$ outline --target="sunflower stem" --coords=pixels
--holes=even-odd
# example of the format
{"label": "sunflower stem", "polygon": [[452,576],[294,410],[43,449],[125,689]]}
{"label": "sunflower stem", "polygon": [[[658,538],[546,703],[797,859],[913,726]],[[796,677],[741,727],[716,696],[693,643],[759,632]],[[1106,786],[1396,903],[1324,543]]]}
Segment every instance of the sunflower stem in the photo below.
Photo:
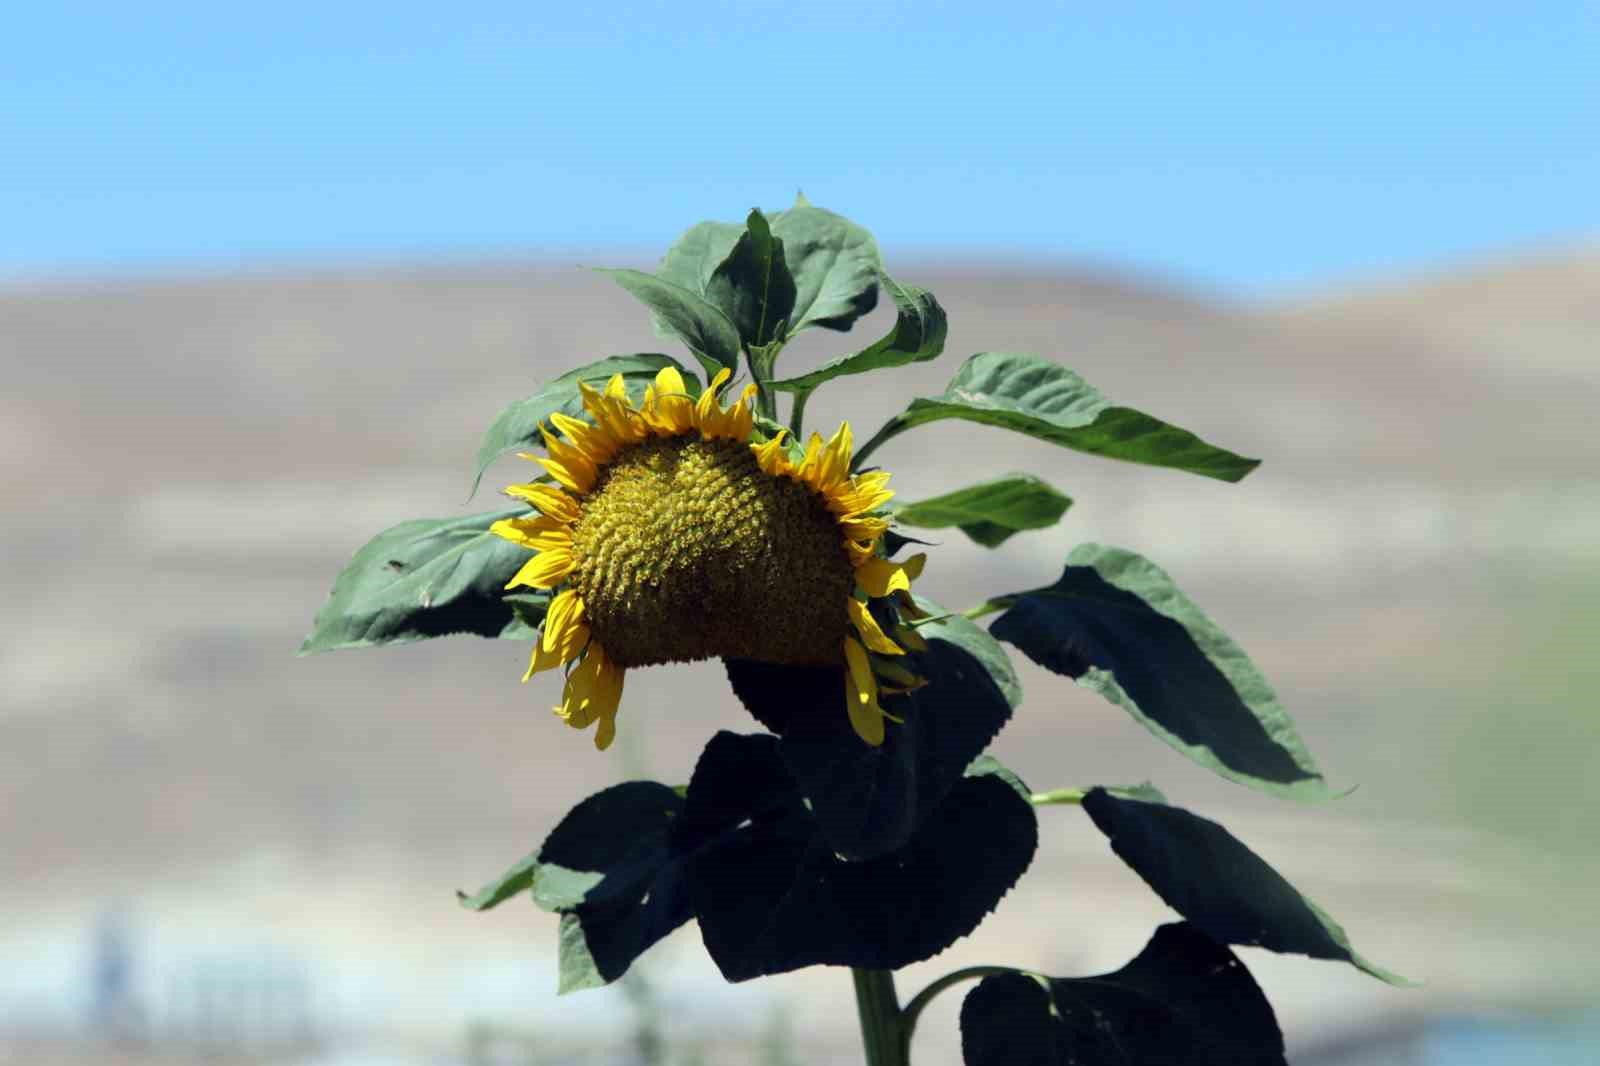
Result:
{"label": "sunflower stem", "polygon": [[761,416],[770,420],[777,420],[776,392],[771,388],[774,366],[784,343],[779,340],[764,346],[751,346],[746,349],[747,362],[753,379],[757,385],[756,411]]}
{"label": "sunflower stem", "polygon": [[967,608],[959,613],[969,620],[977,620],[988,615],[1011,607],[1017,601],[1015,596],[1003,596],[992,599],[973,607]]}
{"label": "sunflower stem", "polygon": [[902,1019],[892,971],[853,968],[852,972],[867,1066],[909,1066],[907,1041],[902,1037]]}
{"label": "sunflower stem", "polygon": [[812,390],[802,390],[794,392],[789,422],[790,437],[794,440],[803,440],[803,429],[805,408]]}

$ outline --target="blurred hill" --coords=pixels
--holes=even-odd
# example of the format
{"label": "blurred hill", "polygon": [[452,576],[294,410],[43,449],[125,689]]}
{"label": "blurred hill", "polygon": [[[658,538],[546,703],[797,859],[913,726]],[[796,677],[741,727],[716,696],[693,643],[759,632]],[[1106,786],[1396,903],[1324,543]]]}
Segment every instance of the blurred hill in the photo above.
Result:
{"label": "blurred hill", "polygon": [[[570,366],[616,352],[668,350],[628,295],[581,267],[506,263],[9,288],[0,292],[0,494],[8,585],[0,636],[0,908],[16,928],[72,930],[106,900],[126,900],[196,929],[209,920],[263,928],[326,952],[415,949],[410,963],[466,952],[549,952],[555,932],[540,915],[459,916],[450,898],[528,851],[572,801],[625,775],[682,781],[711,729],[750,727],[715,666],[630,673],[619,750],[602,757],[548,717],[554,682],[518,687],[524,648],[472,639],[296,660],[292,653],[339,567],[368,536],[405,518],[490,508],[515,462],[494,469],[468,504],[476,439],[502,406]],[[1177,800],[1222,819],[1334,912],[1371,956],[1433,984],[1408,999],[1321,964],[1260,959],[1263,982],[1297,1023],[1335,1029],[1354,1009],[1401,1012],[1551,996],[1595,975],[1596,952],[1571,941],[1598,858],[1585,815],[1600,799],[1592,640],[1600,631],[1600,448],[1592,429],[1600,392],[1600,250],[1593,247],[1262,306],[1238,306],[1132,278],[940,263],[892,264],[898,277],[934,290],[951,313],[951,339],[940,361],[821,389],[810,408],[817,423],[849,417],[863,436],[912,396],[934,393],[975,350],[1030,350],[1073,366],[1109,395],[1268,462],[1240,486],[1112,463],[949,422],[900,439],[879,454],[909,499],[1012,468],[1038,473],[1078,500],[1059,530],[1020,536],[993,555],[949,537],[928,568],[927,590],[952,605],[1053,579],[1069,546],[1084,539],[1121,543],[1155,558],[1243,643],[1275,682],[1335,784],[1361,784],[1354,797],[1319,810],[1286,809],[1208,778],[1088,694],[1027,668],[1028,698],[1000,751],[1036,788],[1152,778]],[[1046,833],[1036,878],[951,957],[992,957],[1010,942],[1044,969],[1122,962],[1161,915],[1096,837],[1068,818]],[[876,338],[893,318],[882,308],[847,336],[813,331],[784,354],[798,370]],[[1028,916],[1049,905],[1063,943],[1041,946]],[[667,945],[687,957],[699,948],[690,932]]]}

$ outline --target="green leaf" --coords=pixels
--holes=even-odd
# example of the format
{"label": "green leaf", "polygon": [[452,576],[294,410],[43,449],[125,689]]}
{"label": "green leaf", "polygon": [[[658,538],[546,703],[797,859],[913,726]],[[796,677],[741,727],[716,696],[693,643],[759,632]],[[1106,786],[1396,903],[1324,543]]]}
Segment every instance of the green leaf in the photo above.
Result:
{"label": "green leaf", "polygon": [[524,588],[516,592],[507,593],[501,598],[511,608],[515,617],[514,623],[499,635],[505,639],[531,639],[541,627],[553,596],[553,592],[546,590],[533,590]]}
{"label": "green leaf", "polygon": [[785,262],[783,242],[773,237],[767,221],[758,209],[749,213],[746,230],[706,283],[704,294],[708,301],[720,308],[737,327],[743,343],[751,350],[783,339],[789,317],[794,309],[796,286]]}
{"label": "green leaf", "polygon": [[926,500],[900,504],[893,508],[894,519],[901,524],[925,528],[958,527],[976,542],[986,547],[996,547],[1019,531],[1046,528],[1055,524],[1073,501],[1038,478],[1014,473]]}
{"label": "green leaf", "polygon": [[[900,848],[913,836],[1007,721],[1021,698],[1020,686],[1003,649],[977,625],[958,615],[918,627],[930,649],[925,653],[912,653],[897,661],[929,683],[907,694],[882,698],[883,709],[904,721],[887,723],[884,743],[876,749],[865,744],[851,727],[844,702],[844,678],[840,668],[795,667],[728,659],[726,664],[734,692],[764,725],[780,734],[782,760],[812,804],[820,828],[832,850],[851,859],[871,858]],[[936,603],[918,599],[930,615],[945,613]]]}
{"label": "green leaf", "polygon": [[1130,408],[1115,406],[1072,371],[1044,359],[1025,354],[979,353],[963,364],[940,397],[914,399],[907,410],[889,421],[857,456],[858,465],[877,446],[911,428],[938,420],[955,418],[1005,428],[1083,452],[1148,465],[1175,468],[1230,482],[1238,481],[1259,465],[1259,460],[1245,458],[1206,442],[1191,433]]}
{"label": "green leaf", "polygon": [[520,861],[504,874],[488,883],[474,895],[469,895],[458,890],[458,902],[467,909],[478,911],[488,910],[513,897],[531,889],[538,865],[537,854],[528,856]]}
{"label": "green leaf", "polygon": [[1303,800],[1323,800],[1332,794],[1273,690],[1244,652],[1174,585],[1169,576],[1142,556],[1120,549],[1086,543],[1070,552],[1063,575],[1054,585],[1002,598],[1015,602],[989,629],[995,637],[1013,644],[1040,665],[1067,676],[1128,711],[1153,734],[1190,759],[1232,781],[1276,795]]}
{"label": "green leaf", "polygon": [[623,376],[630,399],[637,403],[659,370],[668,367],[679,368],[690,391],[698,395],[699,383],[695,375],[669,356],[653,353],[609,357],[568,372],[541,387],[537,392],[513,403],[503,410],[486,432],[477,452],[473,493],[477,491],[484,473],[490,464],[508,453],[544,446],[540,428],[555,431],[549,416],[558,412],[577,417],[583,413],[579,383],[601,389],[615,373]]}
{"label": "green leaf", "polygon": [[685,822],[710,838],[692,854],[688,867],[690,897],[708,951],[728,981],[739,981],[817,964],[893,969],[930,957],[973,930],[1024,873],[1037,846],[1037,825],[1031,808],[1003,778],[993,775],[963,777],[951,788],[926,825],[898,850],[868,861],[847,861],[833,851],[788,779],[776,737],[718,734],[707,747],[691,781]]}
{"label": "green leaf", "polygon": [[877,304],[877,283],[882,267],[877,243],[868,231],[834,213],[807,205],[798,205],[771,217],[772,234],[784,243],[786,261],[796,286],[796,297],[789,325],[790,336],[814,325],[839,331],[848,330],[857,318],[870,312]]}
{"label": "green leaf", "polygon": [[673,337],[685,344],[700,363],[709,379],[724,368],[737,372],[741,349],[738,329],[725,313],[703,297],[685,288],[637,270],[602,268],[600,272],[606,273],[651,309],[657,335]]}
{"label": "green leaf", "polygon": [[1405,985],[1411,982],[1369,962],[1353,950],[1343,929],[1322,909],[1304,896],[1267,863],[1217,823],[1163,803],[1119,797],[1100,787],[1087,793],[1082,807],[1108,839],[1114,850],[1167,904],[1219,943],[1264,947],[1273,951],[1347,962],[1387,983]]}
{"label": "green leaf", "polygon": [[692,227],[679,238],[663,258],[654,276],[705,297],[712,275],[727,259],[746,230],[745,224],[704,221]]}
{"label": "green leaf", "polygon": [[1241,648],[1182,593],[1163,569],[1133,551],[1082,543],[1067,555],[1067,567],[1054,585],[1001,598],[1015,602],[988,630],[1040,665],[1074,680],[1124,709],[1162,741],[1214,773],[1260,791],[1301,800],[1328,800],[1331,790],[1271,687]]}
{"label": "green leaf", "polygon": [[959,1016],[965,1066],[1283,1066],[1286,1062],[1283,1038],[1268,1000],[1242,963],[1233,954],[1187,923],[1163,925],[1139,955],[1117,972],[1086,978],[1041,978],[1019,972],[987,977],[966,996]]}
{"label": "green leaf", "polygon": [[488,532],[494,521],[529,513],[520,507],[500,511],[449,518],[412,520],[386,530],[362,547],[336,578],[329,597],[300,648],[299,654],[410,642],[457,633],[485,636],[520,635],[526,628],[503,598],[505,585],[530,556],[529,550]]}
{"label": "green leaf", "polygon": [[942,353],[948,329],[946,314],[930,291],[908,286],[901,286],[884,273],[880,279],[897,305],[897,320],[893,329],[881,339],[861,351],[835,359],[807,374],[773,383],[773,388],[782,391],[806,393],[833,378],[934,359]]}

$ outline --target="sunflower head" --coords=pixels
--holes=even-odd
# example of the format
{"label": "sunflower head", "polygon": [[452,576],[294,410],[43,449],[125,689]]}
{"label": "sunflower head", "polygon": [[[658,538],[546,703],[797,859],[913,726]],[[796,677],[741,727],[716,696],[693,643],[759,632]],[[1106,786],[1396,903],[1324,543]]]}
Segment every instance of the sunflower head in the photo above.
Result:
{"label": "sunflower head", "polygon": [[874,657],[900,655],[915,634],[902,628],[892,640],[881,621],[897,617],[890,598],[907,589],[921,562],[893,564],[877,553],[888,520],[875,513],[892,495],[884,472],[850,475],[851,433],[847,423],[827,442],[814,434],[803,452],[789,452],[781,432],[755,443],[752,384],[726,409],[716,399],[730,372],[723,370],[697,400],[690,397],[677,370],[662,370],[637,407],[628,401],[620,375],[603,392],[582,388],[588,421],[557,414],[552,419],[561,435],[545,433],[547,456],[524,456],[541,464],[553,481],[510,486],[507,493],[533,504],[540,515],[497,522],[493,531],[537,552],[508,584],[556,590],[526,676],[573,662],[558,715],[577,728],[597,723],[596,744],[604,749],[612,741],[625,671],[631,667],[720,657],[770,663],[841,667],[850,721],[867,743],[881,744],[884,732]]}

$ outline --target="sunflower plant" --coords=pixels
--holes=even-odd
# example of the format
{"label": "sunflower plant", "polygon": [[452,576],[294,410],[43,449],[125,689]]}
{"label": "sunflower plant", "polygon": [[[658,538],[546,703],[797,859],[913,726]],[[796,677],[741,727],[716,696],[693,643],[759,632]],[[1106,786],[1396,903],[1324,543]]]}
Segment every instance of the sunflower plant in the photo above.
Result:
{"label": "sunflower plant", "polygon": [[[904,1066],[918,1016],[934,995],[971,979],[959,1022],[968,1064],[1283,1063],[1283,1041],[1269,1003],[1230,946],[1247,945],[1345,962],[1387,982],[1404,982],[1356,953],[1340,925],[1219,824],[1171,803],[1155,787],[1090,785],[1034,792],[986,750],[1022,700],[1004,643],[1125,710],[1166,745],[1233,782],[1290,800],[1323,801],[1331,791],[1270,687],[1248,657],[1153,563],[1130,551],[1088,543],[1071,551],[1057,580],[952,611],[912,588],[933,563],[912,531],[954,528],[986,548],[1057,522],[1071,501],[1035,476],[993,477],[924,501],[896,501],[887,470],[868,463],[882,445],[931,423],[952,419],[1007,429],[1079,452],[1238,482],[1259,464],[1167,422],[1109,401],[1070,369],[1031,355],[983,351],[960,365],[941,395],[913,399],[858,447],[849,423],[806,436],[807,402],[823,383],[940,357],[947,316],[931,292],[890,279],[867,230],[801,200],[784,212],[693,226],[670,248],[656,272],[605,271],[648,308],[658,335],[683,344],[694,364],[656,353],[612,356],[573,370],[505,409],[485,433],[476,473],[513,451],[531,463],[502,511],[405,522],[377,535],[342,570],[301,651],[396,644],[462,632],[527,644],[526,682],[561,673],[555,717],[606,751],[627,711],[626,675],[637,667],[717,658],[762,732],[714,734],[683,786],[630,780],[580,801],[534,852],[461,903],[482,911],[521,894],[558,916],[559,989],[564,993],[611,983],[657,941],[692,919],[723,976],[735,982],[820,964],[851,967],[869,1066]],[[1110,974],[1056,977],[1002,965],[957,969],[901,1003],[892,974],[970,934],[1026,871],[1038,846],[1038,809],[1075,806],[1182,920],[1160,927],[1133,960]],[[807,372],[783,378],[776,367],[785,344],[807,328],[846,332],[883,294],[895,303],[896,323],[883,338]]]}

